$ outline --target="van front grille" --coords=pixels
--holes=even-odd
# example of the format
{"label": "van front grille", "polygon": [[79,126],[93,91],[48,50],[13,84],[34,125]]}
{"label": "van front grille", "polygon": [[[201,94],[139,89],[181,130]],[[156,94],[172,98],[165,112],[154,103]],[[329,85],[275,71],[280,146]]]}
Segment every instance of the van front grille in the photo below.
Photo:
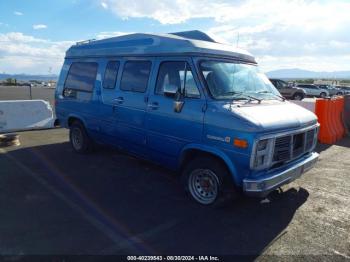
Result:
{"label": "van front grille", "polygon": [[289,160],[290,156],[290,152],[291,136],[286,136],[282,137],[276,138],[275,142],[275,146],[273,160],[274,162],[278,162],[285,161]]}
{"label": "van front grille", "polygon": [[297,133],[289,135],[278,137],[275,140],[273,159],[273,164],[289,161],[297,158],[313,149],[315,139],[315,135],[317,135],[317,128],[315,128],[305,132]]}

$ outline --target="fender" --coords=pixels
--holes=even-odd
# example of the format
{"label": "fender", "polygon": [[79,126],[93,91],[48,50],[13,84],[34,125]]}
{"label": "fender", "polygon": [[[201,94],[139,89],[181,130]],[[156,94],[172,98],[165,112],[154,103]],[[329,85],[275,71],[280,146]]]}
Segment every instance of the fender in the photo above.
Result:
{"label": "fender", "polygon": [[183,161],[183,156],[185,155],[186,151],[194,149],[197,150],[212,154],[218,157],[225,162],[233,178],[236,185],[240,184],[237,174],[237,170],[234,164],[226,154],[220,150],[214,147],[209,146],[201,144],[188,144],[181,151],[178,163],[179,167],[181,164],[182,159]]}
{"label": "fender", "polygon": [[69,114],[67,117],[65,122],[67,127],[68,127],[68,119],[73,117],[74,118],[75,118],[81,121],[85,127],[86,128],[87,128],[87,124],[85,120],[80,116],[76,114]]}

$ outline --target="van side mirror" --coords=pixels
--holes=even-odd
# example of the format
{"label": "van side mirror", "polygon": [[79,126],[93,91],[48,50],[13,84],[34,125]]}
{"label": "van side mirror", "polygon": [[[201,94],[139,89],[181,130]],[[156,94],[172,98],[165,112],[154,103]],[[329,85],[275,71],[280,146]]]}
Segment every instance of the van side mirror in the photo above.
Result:
{"label": "van side mirror", "polygon": [[174,85],[170,84],[169,85],[165,85],[164,88],[164,95],[168,97],[175,97],[178,91],[178,87]]}

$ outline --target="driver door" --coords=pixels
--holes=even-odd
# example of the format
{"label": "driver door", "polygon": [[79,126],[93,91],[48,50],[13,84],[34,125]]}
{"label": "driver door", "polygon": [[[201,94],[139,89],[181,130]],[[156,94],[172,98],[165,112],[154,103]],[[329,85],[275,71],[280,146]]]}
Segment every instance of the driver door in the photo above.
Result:
{"label": "driver door", "polygon": [[[146,120],[147,138],[147,143],[149,154],[152,160],[163,163],[170,167],[176,167],[179,155],[182,149],[186,144],[200,142],[202,135],[205,99],[203,94],[199,88],[199,82],[193,69],[192,59],[175,57],[165,59],[159,58],[156,63],[158,73],[153,85],[155,89],[150,91],[147,108]],[[174,110],[175,96],[168,96],[163,92],[166,85],[176,86],[181,96],[179,99],[183,102],[181,110],[177,112]]]}

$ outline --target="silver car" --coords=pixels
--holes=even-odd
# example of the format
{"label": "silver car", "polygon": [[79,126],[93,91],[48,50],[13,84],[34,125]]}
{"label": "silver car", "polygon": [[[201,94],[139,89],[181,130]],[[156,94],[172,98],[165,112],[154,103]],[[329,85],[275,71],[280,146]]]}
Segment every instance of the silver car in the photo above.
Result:
{"label": "silver car", "polygon": [[337,95],[343,95],[344,93],[341,89],[334,87],[333,87],[329,85],[318,85],[318,87],[324,90],[327,90],[328,91],[330,96]]}
{"label": "silver car", "polygon": [[329,96],[330,95],[328,91],[329,90],[322,89],[316,86],[317,85],[309,84],[298,84],[297,87],[301,88],[305,91],[306,95],[306,96],[311,97],[319,97],[324,98]]}

